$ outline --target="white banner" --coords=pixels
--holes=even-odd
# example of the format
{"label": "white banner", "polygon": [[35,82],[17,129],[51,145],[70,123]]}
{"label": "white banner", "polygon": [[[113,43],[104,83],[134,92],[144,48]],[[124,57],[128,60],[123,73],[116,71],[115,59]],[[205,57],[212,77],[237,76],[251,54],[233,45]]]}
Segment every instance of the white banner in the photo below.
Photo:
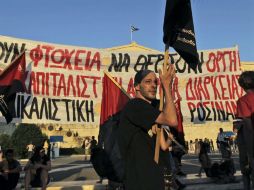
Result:
{"label": "white banner", "polygon": [[[52,44],[47,43],[0,36],[0,68],[5,68],[17,54],[26,49],[27,76],[26,81],[26,93],[19,93],[16,98],[16,110],[17,116],[12,122],[35,123],[79,124],[96,125],[100,124],[99,123],[102,89],[103,70],[107,70],[124,87],[131,96],[134,96],[133,78],[136,72],[142,69],[148,69],[153,70],[158,74],[158,69],[162,67],[164,56],[164,52],[140,50],[110,49],[100,49]],[[178,54],[170,54],[171,62],[175,64],[177,75],[174,84],[173,91],[176,99],[181,97],[181,106],[185,125],[199,123],[221,122],[226,122],[234,119],[234,115],[236,108],[236,101],[243,93],[237,82],[240,71],[240,66],[239,55],[237,47],[220,49],[205,51],[199,51],[199,55],[201,63],[196,72],[192,71]],[[0,121],[6,121],[2,116]]]}

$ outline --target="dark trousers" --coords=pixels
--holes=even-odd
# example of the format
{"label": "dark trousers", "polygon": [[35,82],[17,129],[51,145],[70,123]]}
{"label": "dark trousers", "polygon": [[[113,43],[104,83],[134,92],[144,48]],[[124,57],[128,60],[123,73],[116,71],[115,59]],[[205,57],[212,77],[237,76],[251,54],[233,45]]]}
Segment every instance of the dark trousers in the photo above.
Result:
{"label": "dark trousers", "polygon": [[237,140],[239,152],[239,159],[241,171],[243,179],[244,186],[244,190],[250,190],[251,188],[251,181],[252,183],[252,187],[254,187],[254,168],[253,149],[253,129],[246,126],[244,126],[238,133]]}
{"label": "dark trousers", "polygon": [[6,190],[11,190],[16,188],[20,175],[19,173],[9,173],[8,176],[8,178],[6,186]]}

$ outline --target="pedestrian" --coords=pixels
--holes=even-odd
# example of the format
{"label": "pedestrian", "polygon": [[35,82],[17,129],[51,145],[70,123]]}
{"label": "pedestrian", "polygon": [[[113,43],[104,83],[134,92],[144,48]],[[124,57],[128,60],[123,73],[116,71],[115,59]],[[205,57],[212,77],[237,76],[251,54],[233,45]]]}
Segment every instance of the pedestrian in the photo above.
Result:
{"label": "pedestrian", "polygon": [[182,182],[178,180],[176,175],[177,171],[176,164],[174,158],[173,158],[171,153],[172,151],[172,139],[175,139],[172,133],[171,134],[171,129],[167,126],[163,126],[163,127],[161,130],[160,149],[159,166],[163,169],[164,175],[165,184],[168,189],[180,190],[186,187],[186,185],[182,183]]}
{"label": "pedestrian", "polygon": [[209,140],[206,138],[204,140],[205,145],[207,149],[207,152],[210,153],[211,153],[211,149]]}
{"label": "pedestrian", "polygon": [[45,141],[44,139],[43,149],[44,147],[45,153],[47,155],[51,154],[49,152],[49,144],[47,138]]}
{"label": "pedestrian", "polygon": [[189,153],[189,142],[187,141],[185,141],[185,146],[187,154]]}
{"label": "pedestrian", "polygon": [[51,158],[54,159],[55,159],[55,152],[56,144],[57,143],[53,142],[51,148]]}
{"label": "pedestrian", "polygon": [[5,159],[3,160],[2,167],[2,174],[4,177],[6,181],[4,182],[5,188],[5,190],[11,190],[16,188],[18,181],[20,177],[20,173],[22,170],[21,164],[14,158],[14,150],[12,149],[7,149],[5,153]]}
{"label": "pedestrian", "polygon": [[194,141],[190,140],[189,145],[189,149],[191,153],[194,153],[193,142]]}
{"label": "pedestrian", "polygon": [[26,147],[26,148],[28,152],[28,159],[30,159],[32,157],[34,148],[35,147],[32,143],[31,141]]}
{"label": "pedestrian", "polygon": [[219,132],[217,136],[217,143],[219,148],[220,154],[221,152],[222,159],[224,159],[228,158],[228,148],[230,148],[228,144],[227,140],[222,128],[221,129],[220,127]]}
{"label": "pedestrian", "polygon": [[92,150],[97,147],[97,141],[93,135],[90,143],[92,145],[90,146],[91,150]]}
{"label": "pedestrian", "polygon": [[200,148],[198,139],[195,139],[194,146],[195,144],[195,151],[194,152],[196,155],[199,154],[200,149],[199,146]]}
{"label": "pedestrian", "polygon": [[152,129],[152,127],[155,123],[164,125],[177,127],[177,119],[176,110],[171,93],[171,88],[175,72],[173,65],[170,64],[167,70],[163,74],[159,70],[160,80],[165,97],[165,104],[162,111],[160,111],[151,104],[156,98],[158,82],[156,75],[153,71],[147,70],[142,70],[137,72],[134,78],[134,85],[136,94],[134,99],[130,100],[121,111],[120,124],[118,132],[118,139],[119,148],[125,164],[125,177],[123,181],[125,188],[129,190],[164,190],[165,186],[162,172],[154,160],[154,144],[152,139],[147,132]]}
{"label": "pedestrian", "polygon": [[201,166],[197,175],[195,176],[201,177],[202,175],[202,170],[204,170],[207,176],[209,176],[208,171],[211,167],[211,161],[208,155],[208,144],[204,142],[201,142],[200,145],[200,150],[198,158],[201,165]]}
{"label": "pedestrian", "polygon": [[236,117],[242,120],[239,122],[235,122],[234,131],[237,131],[237,141],[238,145],[239,155],[240,166],[243,178],[244,190],[248,190],[254,187],[254,166],[253,151],[254,145],[253,141],[254,137],[254,71],[244,71],[240,76],[238,80],[239,85],[242,87],[246,94],[239,98],[237,102],[237,112]]}
{"label": "pedestrian", "polygon": [[173,142],[172,145],[172,149],[171,153],[175,163],[176,171],[176,175],[182,176],[186,176],[186,173],[183,172],[181,168],[182,164],[181,163],[182,156],[187,152],[183,145],[179,142],[181,142],[181,139],[179,139],[179,135],[178,131],[174,128],[171,128],[171,132],[182,147],[178,147],[180,146],[178,145],[177,144]]}
{"label": "pedestrian", "polygon": [[211,139],[210,138],[210,143],[211,151],[214,152],[215,151],[214,148],[213,140]]}
{"label": "pedestrian", "polygon": [[50,158],[47,154],[46,156],[46,152],[44,148],[40,146],[36,147],[35,148],[34,153],[27,163],[24,168],[25,174],[25,190],[26,190],[30,189],[30,185],[33,187],[41,187],[41,190],[46,190],[47,185],[49,182],[49,173],[48,173],[51,169],[51,163]]}
{"label": "pedestrian", "polygon": [[91,142],[89,137],[86,137],[83,143],[83,146],[85,150],[85,158],[84,159],[85,161],[88,160],[89,156],[90,156],[91,148]]}

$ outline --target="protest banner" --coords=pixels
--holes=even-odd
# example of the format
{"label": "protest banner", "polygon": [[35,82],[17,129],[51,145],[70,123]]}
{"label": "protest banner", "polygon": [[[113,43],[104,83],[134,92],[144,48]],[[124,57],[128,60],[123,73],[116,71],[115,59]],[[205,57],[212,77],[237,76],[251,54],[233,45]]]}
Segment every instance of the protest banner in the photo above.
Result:
{"label": "protest banner", "polygon": [[[18,93],[15,101],[16,116],[12,122],[33,123],[78,124],[99,126],[102,90],[103,72],[104,70],[110,73],[126,90],[133,97],[135,94],[133,83],[133,78],[136,72],[142,69],[148,69],[153,70],[157,73],[162,66],[164,57],[163,52],[156,51],[146,51],[141,49],[133,51],[124,49],[111,48],[103,49],[63,45],[34,41],[3,36],[0,36],[0,68],[3,69],[10,64],[17,54],[26,49],[26,88],[24,93]],[[235,118],[236,100],[243,95],[243,91],[239,86],[237,80],[240,73],[240,63],[238,47],[233,47],[229,48],[198,51],[200,63],[194,72],[177,53],[171,53],[170,56],[171,63],[175,65],[177,76],[174,82],[173,89],[174,97],[177,99],[181,97],[181,104],[184,126],[203,123],[208,125],[212,122],[226,122],[231,121]],[[0,122],[5,122],[4,117],[0,117]]]}

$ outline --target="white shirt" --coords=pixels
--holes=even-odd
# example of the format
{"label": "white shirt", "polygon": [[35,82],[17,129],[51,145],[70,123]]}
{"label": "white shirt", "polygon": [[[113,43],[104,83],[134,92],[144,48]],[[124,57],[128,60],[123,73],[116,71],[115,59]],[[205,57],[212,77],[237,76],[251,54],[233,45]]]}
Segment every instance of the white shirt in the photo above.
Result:
{"label": "white shirt", "polygon": [[224,133],[219,133],[217,139],[219,142],[226,142],[225,137],[226,137]]}

